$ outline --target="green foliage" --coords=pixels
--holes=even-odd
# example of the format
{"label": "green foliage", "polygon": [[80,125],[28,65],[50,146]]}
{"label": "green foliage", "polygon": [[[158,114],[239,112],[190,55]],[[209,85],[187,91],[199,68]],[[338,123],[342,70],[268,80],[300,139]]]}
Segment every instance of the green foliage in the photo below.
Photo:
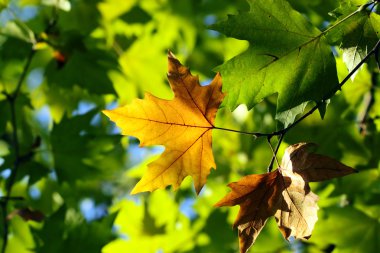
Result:
{"label": "green foliage", "polygon": [[[96,221],[89,224],[83,224],[82,218],[71,210],[68,210],[64,205],[47,219],[43,228],[36,231],[35,236],[38,240],[42,240],[45,244],[36,246],[36,252],[68,252],[66,251],[75,252],[82,252],[86,251],[91,252],[95,252],[109,241],[113,239],[113,236],[111,228],[114,220],[114,214],[100,221]],[[55,240],[60,237],[60,240]]]}
{"label": "green foliage", "polygon": [[232,110],[242,103],[247,104],[249,109],[269,95],[278,93],[277,110],[279,119],[286,124],[291,123],[295,118],[294,114],[302,113],[302,107],[286,113],[290,115],[284,119],[283,112],[308,101],[320,101],[336,91],[338,82],[337,81],[334,60],[329,47],[321,33],[314,27],[299,13],[292,9],[286,1],[250,1],[250,11],[236,16],[229,16],[228,20],[220,23],[213,28],[229,36],[250,41],[251,46],[247,51],[227,62],[217,69],[221,71],[224,81],[224,89],[228,94],[225,102]]}
{"label": "green foliage", "polygon": [[[270,133],[290,125],[317,103],[322,118],[314,112],[286,133],[279,148],[278,160],[288,145],[298,142],[316,142],[319,153],[331,156],[361,171],[346,178],[311,184],[312,190],[320,196],[319,220],[310,241],[286,241],[279,235],[275,220],[269,220],[251,252],[379,252],[380,210],[380,158],[378,150],[380,143],[380,75],[374,55],[340,89],[339,84],[371,51],[380,38],[378,2],[370,4],[361,0],[321,1],[297,0],[241,0],[237,1],[219,0],[141,0],[91,0],[0,0],[0,249],[4,244],[5,232],[8,236],[6,253],[41,252],[138,252],[145,253],[166,252],[238,252],[237,233],[231,227],[239,208],[215,208],[214,204],[228,192],[226,184],[251,173],[265,173],[273,156],[266,139],[216,130],[213,134],[213,148],[217,169],[212,171],[203,190],[196,196],[190,179],[186,178],[178,191],[160,190],[150,194],[129,195],[130,191],[160,150],[156,148],[139,148],[136,139],[120,136],[119,130],[100,114],[101,110],[125,104],[147,92],[166,99],[172,96],[166,77],[168,48],[205,83],[215,75],[213,69],[221,71],[224,90],[228,95],[216,118],[216,126],[248,132]],[[16,212],[25,208],[42,212],[44,221],[26,220]],[[279,138],[273,137],[270,141],[275,145]],[[4,224],[10,225],[7,232]]]}
{"label": "green foliage", "polygon": [[343,52],[343,59],[349,71],[352,71],[357,64],[366,56],[368,52],[376,43],[380,35],[380,17],[379,15],[364,8],[356,10],[352,8],[347,7],[342,9],[340,15],[335,24],[336,28],[327,33],[327,37],[331,43],[339,45]]}
{"label": "green foliage", "polygon": [[[327,209],[326,214],[327,217],[323,217],[323,220],[320,221],[316,230],[315,240],[319,241],[321,245],[328,245],[330,244],[335,245],[334,252],[352,252],[353,250],[359,252],[377,252],[380,248],[378,244],[374,243],[378,239],[380,226],[378,221],[368,216],[362,212],[352,207],[347,207],[345,208],[337,208]],[[327,233],[331,235],[337,234],[340,236],[332,236],[328,237],[321,235]],[[361,220],[359,224],[356,223],[357,220]],[[355,240],[359,237],[360,241]],[[327,227],[327,229],[323,229],[323,227]],[[350,230],[346,228],[350,226]]]}

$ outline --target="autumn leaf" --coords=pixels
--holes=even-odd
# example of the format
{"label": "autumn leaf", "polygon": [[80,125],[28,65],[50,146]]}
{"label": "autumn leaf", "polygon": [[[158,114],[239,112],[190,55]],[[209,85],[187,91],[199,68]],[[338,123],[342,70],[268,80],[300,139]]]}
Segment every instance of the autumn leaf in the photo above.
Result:
{"label": "autumn leaf", "polygon": [[17,215],[24,219],[26,221],[32,220],[37,222],[41,222],[44,220],[45,216],[41,211],[37,210],[32,210],[28,208],[23,208],[19,209],[16,209],[10,213],[8,214],[7,219],[10,220]]}
{"label": "autumn leaf", "polygon": [[145,191],[151,191],[171,185],[176,189],[187,175],[193,176],[196,191],[198,194],[206,181],[211,169],[216,168],[212,151],[212,130],[214,126],[214,121],[218,108],[224,97],[221,91],[222,84],[221,77],[218,73],[209,86],[201,86],[197,77],[191,75],[190,71],[177,60],[170,51],[168,57],[168,79],[175,96],[171,101],[158,98],[146,92],[144,99],[136,99],[129,105],[113,110],[107,110],[103,112],[122,129],[122,134],[134,136],[140,140],[140,146],[159,145],[165,145],[165,150],[159,159],[149,164],[147,171],[132,191],[133,194]]}
{"label": "autumn leaf", "polygon": [[216,204],[217,207],[226,206],[240,205],[240,209],[233,226],[238,228],[240,249],[240,252],[245,253],[254,242],[270,216],[274,216],[281,232],[286,240],[291,236],[302,239],[308,239],[311,235],[312,231],[317,220],[317,207],[318,196],[311,191],[308,183],[326,180],[350,174],[356,171],[355,170],[329,157],[312,153],[315,148],[315,144],[305,143],[298,143],[287,148],[282,160],[281,166],[278,170],[268,173],[257,175],[249,175],[236,182],[228,184],[232,191]]}

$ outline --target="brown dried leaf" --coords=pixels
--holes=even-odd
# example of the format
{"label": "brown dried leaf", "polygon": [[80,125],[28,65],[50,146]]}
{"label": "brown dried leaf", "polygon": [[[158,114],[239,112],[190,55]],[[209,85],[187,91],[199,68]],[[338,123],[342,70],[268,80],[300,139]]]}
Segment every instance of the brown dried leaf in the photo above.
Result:
{"label": "brown dried leaf", "polygon": [[284,154],[281,165],[282,170],[293,170],[293,172],[300,174],[306,182],[317,182],[344,176],[357,172],[353,169],[341,163],[330,157],[313,153],[317,145],[313,143],[299,143],[291,146],[287,148]]}
{"label": "brown dried leaf", "polygon": [[318,205],[317,207],[318,196],[311,192],[309,185],[299,174],[287,171],[288,170],[281,170],[282,177],[289,178],[291,182],[288,187],[285,187],[282,194],[281,202],[277,211],[276,212],[275,217],[280,230],[285,238],[287,239],[291,236],[301,239],[308,239],[311,235],[311,233],[318,218],[317,215]]}
{"label": "brown dried leaf", "polygon": [[234,223],[234,228],[238,227],[239,234],[240,248],[241,252],[246,252],[256,239],[269,217],[274,215],[279,206],[280,196],[285,187],[283,179],[278,170],[270,173],[255,175],[247,175],[237,182],[234,182],[227,185],[233,190],[215,205],[219,207],[226,206],[240,205],[240,209],[237,217]]}
{"label": "brown dried leaf", "polygon": [[245,253],[254,242],[264,226],[269,217],[274,216],[281,232],[286,239],[293,235],[295,238],[308,239],[311,235],[312,231],[317,220],[317,212],[318,208],[317,204],[318,198],[310,189],[308,182],[325,180],[350,174],[356,171],[329,157],[312,153],[315,144],[302,143],[298,143],[287,148],[284,155],[280,168],[276,171],[259,175],[251,175],[244,177],[237,182],[228,184],[232,191],[216,204],[216,206],[227,206],[240,205],[240,209],[233,227],[238,227],[239,235],[240,252]]}
{"label": "brown dried leaf", "polygon": [[28,208],[20,208],[22,209],[17,209],[12,212],[8,214],[7,219],[10,220],[15,216],[17,215],[21,217],[26,221],[32,220],[38,222],[40,222],[44,220],[45,216],[41,211],[37,210],[32,210]]}

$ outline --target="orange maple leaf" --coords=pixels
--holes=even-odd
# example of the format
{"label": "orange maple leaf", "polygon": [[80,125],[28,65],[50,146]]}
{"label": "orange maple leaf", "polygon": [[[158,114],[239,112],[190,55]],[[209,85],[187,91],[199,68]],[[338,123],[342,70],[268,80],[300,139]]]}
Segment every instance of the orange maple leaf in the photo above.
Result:
{"label": "orange maple leaf", "polygon": [[291,146],[286,149],[280,168],[273,172],[257,175],[251,175],[244,177],[237,182],[228,184],[232,191],[216,204],[216,206],[227,206],[240,205],[240,209],[233,226],[238,228],[240,249],[240,253],[245,253],[255,241],[269,217],[274,216],[281,232],[286,239],[293,235],[295,238],[308,239],[311,235],[312,231],[317,220],[317,212],[318,208],[317,203],[318,199],[317,195],[311,192],[308,182],[313,182],[325,180],[350,174],[356,171],[355,170],[329,157],[311,152],[310,148],[315,147],[315,144],[305,143],[299,143]]}
{"label": "orange maple leaf", "polygon": [[198,77],[191,75],[190,71],[177,60],[173,54],[168,52],[168,79],[175,96],[171,101],[158,98],[146,92],[144,99],[136,99],[129,105],[113,110],[105,110],[104,113],[122,129],[122,134],[134,136],[140,140],[140,146],[157,145],[165,145],[165,151],[157,160],[149,164],[147,171],[132,191],[133,194],[145,191],[151,191],[171,185],[176,189],[187,175],[193,176],[196,192],[199,193],[205,183],[212,167],[216,168],[212,151],[212,131],[217,110],[225,95],[221,92],[222,82],[219,72],[208,86],[200,86]]}

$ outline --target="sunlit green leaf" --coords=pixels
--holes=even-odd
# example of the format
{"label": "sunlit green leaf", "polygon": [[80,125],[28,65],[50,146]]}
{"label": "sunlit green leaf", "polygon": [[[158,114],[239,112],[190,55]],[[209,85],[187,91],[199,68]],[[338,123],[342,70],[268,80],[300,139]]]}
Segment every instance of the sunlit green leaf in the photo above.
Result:
{"label": "sunlit green leaf", "polygon": [[0,35],[14,37],[25,41],[29,43],[34,44],[36,43],[36,39],[33,32],[23,23],[20,21],[17,20],[13,21],[9,21],[4,27],[0,29]]}
{"label": "sunlit green leaf", "polygon": [[94,51],[92,52],[75,52],[72,56],[68,56],[67,63],[60,69],[55,62],[51,62],[51,63],[47,70],[47,80],[50,84],[54,84],[63,87],[69,88],[77,85],[87,90],[92,93],[99,94],[111,94],[115,92],[111,81],[107,73],[113,68],[116,69],[117,63],[113,61],[112,57],[106,53],[101,51]]}
{"label": "sunlit green leaf", "polygon": [[[376,252],[380,250],[379,245],[372,242],[379,237],[380,226],[379,222],[367,216],[363,213],[351,207],[344,207],[342,208],[331,208],[326,213],[326,218],[320,220],[317,224],[315,231],[311,240],[320,242],[330,243],[335,245],[334,252],[371,252]],[[329,236],[324,236],[324,234],[331,235]]]}
{"label": "sunlit green leaf", "polygon": [[262,101],[265,97],[278,92],[277,113],[283,112],[310,100],[317,101],[332,95],[337,88],[337,80],[334,60],[331,52],[324,38],[316,28],[309,24],[302,15],[292,9],[290,5],[284,1],[269,2],[265,1],[250,1],[251,10],[235,16],[229,16],[228,20],[214,25],[213,28],[229,36],[250,41],[250,48],[245,52],[235,57],[218,68],[224,78],[224,89],[228,94],[224,103],[234,109],[241,103],[247,104],[249,108]]}
{"label": "sunlit green leaf", "polygon": [[[331,32],[327,33],[327,37],[331,42],[339,45],[343,52],[343,59],[350,73],[356,66],[367,54],[374,46],[380,37],[380,16],[374,12],[370,12],[365,9],[357,13],[342,23],[341,22],[348,14],[342,16],[335,22],[337,27],[331,30]],[[353,80],[355,78],[355,74],[352,77]]]}

